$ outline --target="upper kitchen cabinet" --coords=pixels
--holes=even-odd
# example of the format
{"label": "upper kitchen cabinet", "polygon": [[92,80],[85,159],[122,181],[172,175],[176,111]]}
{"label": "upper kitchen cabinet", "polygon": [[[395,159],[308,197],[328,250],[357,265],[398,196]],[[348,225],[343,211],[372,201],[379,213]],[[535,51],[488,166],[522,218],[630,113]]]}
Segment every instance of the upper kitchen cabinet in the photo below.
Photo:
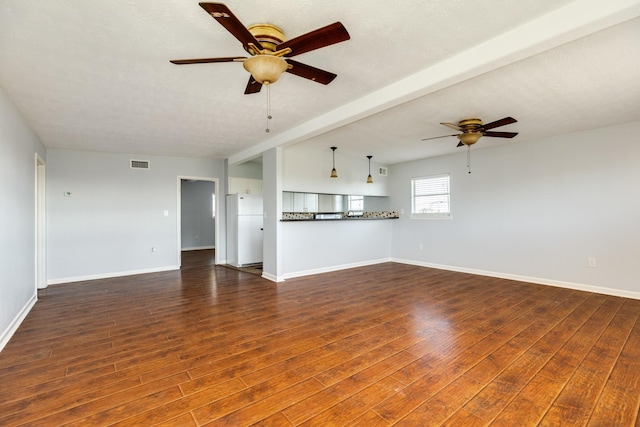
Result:
{"label": "upper kitchen cabinet", "polygon": [[229,177],[228,182],[229,190],[228,194],[245,194],[260,195],[263,193],[262,184],[262,180],[257,179],[243,178],[233,177]]}

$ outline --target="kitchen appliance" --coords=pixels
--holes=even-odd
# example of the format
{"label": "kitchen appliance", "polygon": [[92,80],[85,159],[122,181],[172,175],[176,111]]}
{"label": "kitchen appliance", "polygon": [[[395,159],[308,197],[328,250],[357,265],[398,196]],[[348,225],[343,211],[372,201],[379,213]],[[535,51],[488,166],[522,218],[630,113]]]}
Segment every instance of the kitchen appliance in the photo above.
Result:
{"label": "kitchen appliance", "polygon": [[227,264],[237,267],[243,267],[262,263],[263,259],[263,201],[261,195],[236,194],[226,195],[227,228]]}

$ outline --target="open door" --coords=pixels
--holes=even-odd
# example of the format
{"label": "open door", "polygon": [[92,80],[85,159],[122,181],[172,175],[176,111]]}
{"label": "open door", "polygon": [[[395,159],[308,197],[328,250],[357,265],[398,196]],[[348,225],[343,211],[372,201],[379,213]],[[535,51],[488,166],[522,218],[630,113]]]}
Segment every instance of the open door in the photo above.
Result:
{"label": "open door", "polygon": [[177,250],[178,256],[177,266],[182,267],[182,250],[196,250],[215,249],[215,263],[218,264],[219,257],[218,250],[219,231],[218,208],[219,203],[217,195],[218,191],[218,180],[214,178],[191,177],[179,176],[178,181],[178,227],[177,231],[178,239],[178,246]]}

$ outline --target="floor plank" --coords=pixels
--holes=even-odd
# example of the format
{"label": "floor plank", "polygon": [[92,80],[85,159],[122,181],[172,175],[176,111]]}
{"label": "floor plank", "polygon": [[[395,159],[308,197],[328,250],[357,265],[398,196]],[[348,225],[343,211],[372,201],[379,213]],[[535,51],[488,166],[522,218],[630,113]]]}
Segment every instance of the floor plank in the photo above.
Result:
{"label": "floor plank", "polygon": [[272,283],[254,274],[214,265],[212,250],[184,252],[182,270],[52,286],[39,292],[39,300],[0,355],[0,426],[103,425],[232,426],[327,426],[550,425],[631,426],[640,424],[640,301],[565,289],[394,263],[388,263]]}

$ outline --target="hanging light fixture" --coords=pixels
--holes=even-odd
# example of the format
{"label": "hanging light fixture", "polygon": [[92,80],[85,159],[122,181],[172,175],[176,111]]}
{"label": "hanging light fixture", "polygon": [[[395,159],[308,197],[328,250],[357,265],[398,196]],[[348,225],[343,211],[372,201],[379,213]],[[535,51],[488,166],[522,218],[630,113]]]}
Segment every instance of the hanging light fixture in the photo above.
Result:
{"label": "hanging light fixture", "polygon": [[480,132],[464,132],[464,133],[457,135],[457,138],[464,144],[468,146],[475,144],[479,139],[482,135],[482,133]]}
{"label": "hanging light fixture", "polygon": [[333,159],[333,167],[331,171],[330,177],[332,178],[336,178],[338,177],[337,172],[335,168],[335,150],[338,148],[336,147],[331,147]]}
{"label": "hanging light fixture", "polygon": [[259,54],[244,60],[243,65],[244,68],[251,73],[252,77],[259,83],[265,85],[267,90],[267,125],[265,131],[270,133],[269,122],[272,119],[270,105],[270,86],[278,80],[281,75],[289,66],[285,60],[281,57],[268,54]]}
{"label": "hanging light fixture", "polygon": [[373,181],[371,174],[371,160],[372,156],[370,155],[365,156],[368,158],[369,166],[369,172],[366,182],[367,183],[369,184],[374,182]]}
{"label": "hanging light fixture", "polygon": [[246,70],[250,72],[254,79],[261,84],[268,85],[275,83],[281,75],[289,66],[285,60],[281,57],[267,54],[259,54],[244,60],[243,65]]}

